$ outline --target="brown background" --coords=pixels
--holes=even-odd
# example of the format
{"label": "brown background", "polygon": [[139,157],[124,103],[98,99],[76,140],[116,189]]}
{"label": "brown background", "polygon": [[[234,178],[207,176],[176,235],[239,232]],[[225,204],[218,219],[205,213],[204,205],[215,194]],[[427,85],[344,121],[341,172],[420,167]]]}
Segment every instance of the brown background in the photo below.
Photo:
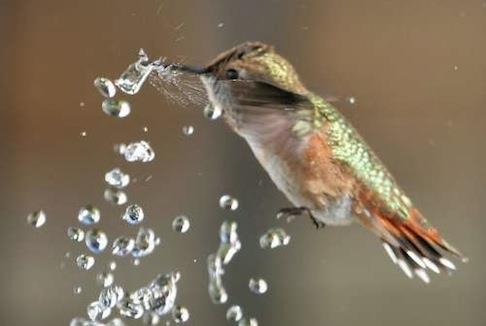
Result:
{"label": "brown background", "polygon": [[[91,202],[102,208],[102,226],[111,238],[136,231],[119,220],[120,209],[108,206],[102,199],[104,172],[115,166],[122,166],[140,181],[129,186],[129,199],[144,206],[147,216],[145,225],[153,227],[162,238],[162,247],[135,268],[126,260],[118,260],[117,281],[131,289],[143,285],[160,272],[177,269],[183,272],[178,299],[192,311],[190,325],[226,325],[223,307],[211,305],[207,293],[206,256],[217,248],[217,229],[225,217],[238,220],[244,248],[227,270],[226,282],[232,302],[241,304],[248,315],[257,317],[262,325],[484,325],[486,321],[485,197],[486,85],[486,2],[478,0],[460,1],[369,1],[173,0],[25,1],[4,0],[0,2],[0,216],[1,220],[0,325],[66,325],[73,316],[84,315],[86,304],[96,298],[95,272],[79,272],[69,260],[64,270],[59,267],[67,250],[74,255],[86,250],[69,242],[64,230],[75,223],[78,207]],[[271,252],[258,250],[257,237],[268,227],[281,224],[273,218],[275,210],[288,204],[253,158],[245,143],[222,124],[205,121],[196,107],[187,109],[168,102],[149,86],[131,100],[134,113],[126,120],[114,120],[100,111],[101,98],[91,84],[96,75],[115,77],[133,60],[140,46],[150,54],[202,64],[220,51],[245,40],[259,40],[271,43],[293,62],[308,86],[317,92],[341,97],[356,96],[357,105],[339,104],[427,216],[455,244],[471,258],[453,277],[435,276],[431,285],[407,280],[387,258],[377,240],[358,226],[315,231],[306,219],[284,226],[292,236],[291,246]],[[157,155],[154,163],[128,165],[111,151],[113,143],[141,139],[151,140]],[[172,233],[169,224],[179,212],[191,216],[192,228],[187,236]],[[30,211],[41,208],[49,214],[45,228],[35,231],[26,224],[25,217]],[[235,213],[221,212],[216,201],[222,193],[231,193],[240,199],[240,209]],[[250,276],[263,276],[271,288],[265,296],[254,296],[246,288]],[[196,129],[192,138],[182,136],[181,126],[192,123]],[[110,256],[100,256],[93,271],[103,270]],[[83,285],[83,294],[73,295],[72,286]],[[84,129],[88,137],[79,137]]]}

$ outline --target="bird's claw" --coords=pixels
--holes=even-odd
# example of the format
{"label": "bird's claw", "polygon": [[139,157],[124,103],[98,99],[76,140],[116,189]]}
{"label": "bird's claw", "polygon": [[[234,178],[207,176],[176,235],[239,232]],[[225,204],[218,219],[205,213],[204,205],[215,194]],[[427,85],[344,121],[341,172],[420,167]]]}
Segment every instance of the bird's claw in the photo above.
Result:
{"label": "bird's claw", "polygon": [[281,208],[277,214],[277,218],[279,219],[283,217],[287,217],[288,218],[302,215],[305,213],[310,217],[312,221],[316,228],[317,229],[324,228],[325,224],[322,222],[317,220],[309,209],[305,207],[290,207],[286,208]]}

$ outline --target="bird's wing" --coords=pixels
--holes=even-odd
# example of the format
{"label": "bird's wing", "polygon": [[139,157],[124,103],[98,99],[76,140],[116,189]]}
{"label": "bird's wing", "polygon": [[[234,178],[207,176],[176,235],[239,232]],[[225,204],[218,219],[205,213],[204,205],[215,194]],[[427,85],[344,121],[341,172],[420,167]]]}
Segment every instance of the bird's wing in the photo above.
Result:
{"label": "bird's wing", "polygon": [[314,99],[318,109],[327,121],[323,127],[326,131],[328,140],[333,152],[334,159],[338,161],[356,181],[354,190],[355,212],[362,224],[370,229],[382,239],[385,248],[394,262],[398,264],[408,276],[415,274],[423,280],[429,280],[425,270],[427,268],[437,272],[441,270],[454,270],[454,265],[441,254],[441,250],[463,258],[461,254],[443,238],[437,230],[431,226],[401,189],[383,164],[347,120],[330,104],[320,99]]}

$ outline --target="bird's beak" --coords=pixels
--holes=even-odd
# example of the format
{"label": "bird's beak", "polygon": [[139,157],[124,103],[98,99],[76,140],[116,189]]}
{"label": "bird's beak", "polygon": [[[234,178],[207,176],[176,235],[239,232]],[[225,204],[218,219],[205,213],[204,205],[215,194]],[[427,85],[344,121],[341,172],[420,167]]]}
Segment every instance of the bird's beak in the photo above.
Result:
{"label": "bird's beak", "polygon": [[205,67],[197,67],[188,65],[178,64],[171,64],[170,67],[175,70],[178,71],[190,74],[197,75],[203,75],[209,72],[207,68]]}

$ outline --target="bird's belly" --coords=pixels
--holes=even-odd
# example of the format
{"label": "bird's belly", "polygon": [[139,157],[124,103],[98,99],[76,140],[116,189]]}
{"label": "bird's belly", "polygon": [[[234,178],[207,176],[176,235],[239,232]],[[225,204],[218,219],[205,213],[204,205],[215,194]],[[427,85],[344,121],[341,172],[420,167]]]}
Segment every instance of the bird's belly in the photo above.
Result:
{"label": "bird's belly", "polygon": [[[305,207],[310,209],[314,217],[319,221],[327,225],[349,225],[353,220],[352,205],[352,201],[350,197],[345,195],[332,199],[324,198],[324,195],[310,194],[302,183],[295,166],[289,166],[289,163],[280,156],[271,154],[250,143],[250,145],[256,157],[267,172],[272,180],[279,190],[283,192],[291,203],[296,207]],[[315,203],[322,203],[326,203],[321,205]]]}

